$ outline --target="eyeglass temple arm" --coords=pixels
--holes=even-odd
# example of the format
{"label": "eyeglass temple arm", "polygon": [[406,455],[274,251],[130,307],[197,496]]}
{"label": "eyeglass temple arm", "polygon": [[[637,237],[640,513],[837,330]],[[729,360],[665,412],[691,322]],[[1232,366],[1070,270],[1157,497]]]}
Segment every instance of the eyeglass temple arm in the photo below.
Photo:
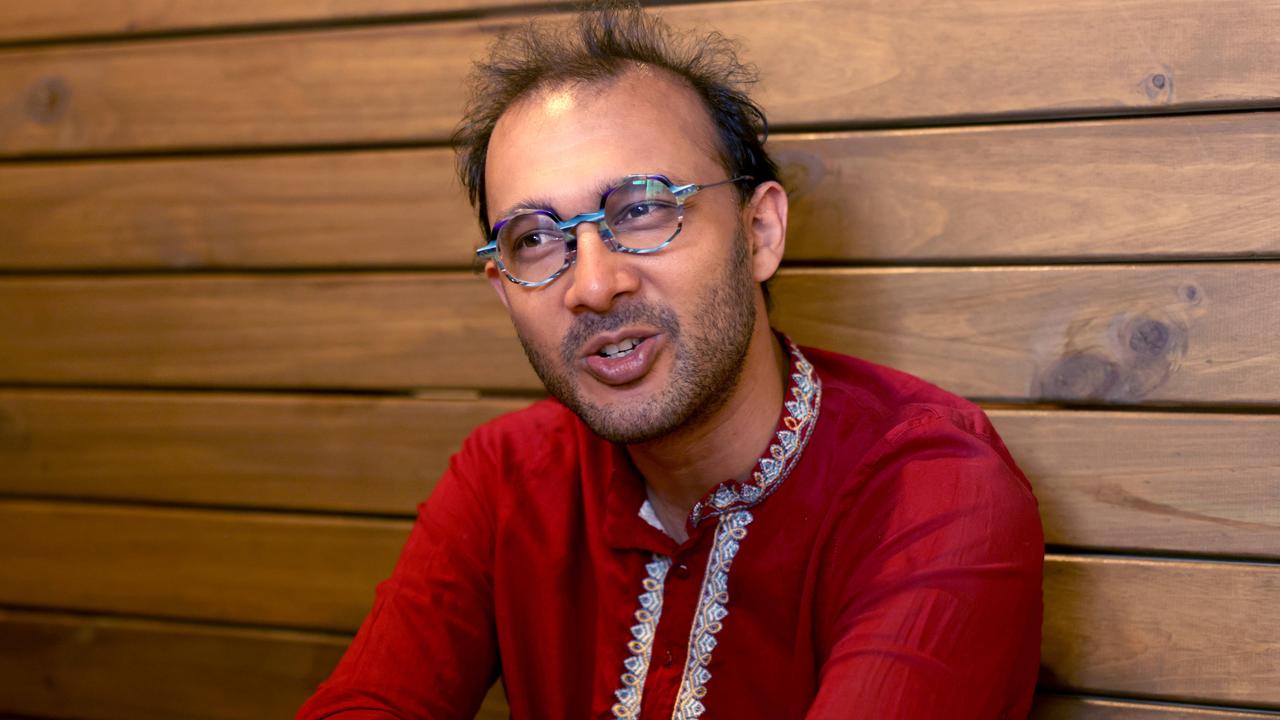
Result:
{"label": "eyeglass temple arm", "polygon": [[746,180],[751,180],[754,178],[749,175],[743,175],[712,183],[702,185],[694,184],[672,187],[671,190],[676,197],[682,200],[702,189],[706,189]]}

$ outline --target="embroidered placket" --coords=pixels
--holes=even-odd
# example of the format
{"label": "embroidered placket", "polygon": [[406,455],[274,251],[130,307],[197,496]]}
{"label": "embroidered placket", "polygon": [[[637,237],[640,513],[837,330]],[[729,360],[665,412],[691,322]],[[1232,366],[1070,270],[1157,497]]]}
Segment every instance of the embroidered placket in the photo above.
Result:
{"label": "embroidered placket", "polygon": [[664,581],[671,564],[672,559],[654,554],[652,561],[646,565],[647,575],[643,582],[643,591],[640,597],[640,607],[634,614],[636,624],[631,627],[633,639],[627,644],[631,654],[624,662],[624,671],[621,678],[622,686],[614,693],[618,701],[612,708],[614,717],[632,719],[639,717],[642,695],[651,657],[653,643],[662,609]]}
{"label": "embroidered placket", "polygon": [[716,634],[720,631],[727,616],[729,570],[753,517],[749,511],[743,510],[723,515],[717,528],[691,629],[686,663],[673,713],[673,720],[692,720],[701,716],[705,710],[702,700],[706,695],[706,684],[711,678],[709,666],[716,643]]}
{"label": "embroidered placket", "polygon": [[[691,628],[685,665],[672,716],[674,720],[695,720],[705,712],[706,685],[712,676],[709,669],[716,640],[727,616],[729,570],[754,517],[748,509],[772,493],[793,470],[816,425],[821,399],[821,383],[813,368],[797,347],[788,340],[793,362],[789,400],[784,401],[783,428],[775,432],[775,440],[759,460],[751,481],[735,487],[733,483],[723,483],[711,496],[709,506],[702,501],[695,505],[690,517],[694,525],[711,517],[719,517]],[[639,718],[643,690],[650,663],[653,641],[661,614],[665,578],[672,559],[655,554],[647,569],[629,649],[612,713],[615,718]]]}

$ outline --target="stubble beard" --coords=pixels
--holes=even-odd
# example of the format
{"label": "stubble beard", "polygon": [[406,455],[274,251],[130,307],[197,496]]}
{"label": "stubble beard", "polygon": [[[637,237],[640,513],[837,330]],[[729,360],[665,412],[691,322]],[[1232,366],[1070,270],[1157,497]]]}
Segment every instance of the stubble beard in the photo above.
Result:
{"label": "stubble beard", "polygon": [[[693,314],[695,326],[684,329],[674,311],[668,306],[637,300],[625,303],[608,314],[585,313],[577,316],[556,353],[537,347],[516,322],[516,331],[529,362],[551,395],[577,414],[592,431],[613,443],[632,444],[653,441],[705,421],[724,405],[739,382],[755,326],[754,281],[751,275],[745,237],[739,232],[732,257],[720,279],[708,287]],[[669,350],[674,354],[670,379],[666,386],[649,398],[604,406],[586,400],[567,370],[576,364],[582,345],[594,335],[634,324],[645,324],[659,329],[667,338]]]}

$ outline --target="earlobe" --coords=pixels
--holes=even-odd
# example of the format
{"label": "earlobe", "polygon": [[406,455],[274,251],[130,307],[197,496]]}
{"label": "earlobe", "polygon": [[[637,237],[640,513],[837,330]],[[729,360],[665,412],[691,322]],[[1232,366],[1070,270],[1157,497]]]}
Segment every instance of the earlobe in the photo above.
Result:
{"label": "earlobe", "polygon": [[788,210],[788,200],[785,189],[775,180],[757,186],[746,208],[747,215],[745,219],[752,251],[753,278],[758,282],[764,282],[773,276],[780,264],[785,251]]}
{"label": "earlobe", "polygon": [[510,312],[510,306],[507,294],[507,283],[503,274],[497,267],[493,260],[490,260],[485,263],[484,270],[486,277],[506,309]]}

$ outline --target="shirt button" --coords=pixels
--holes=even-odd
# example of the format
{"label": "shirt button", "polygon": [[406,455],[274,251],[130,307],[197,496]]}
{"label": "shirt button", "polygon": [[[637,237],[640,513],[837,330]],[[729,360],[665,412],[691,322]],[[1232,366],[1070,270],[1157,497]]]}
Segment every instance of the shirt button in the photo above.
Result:
{"label": "shirt button", "polygon": [[677,578],[682,579],[686,579],[689,577],[690,573],[688,566],[685,564],[679,564],[675,569],[676,574]]}

